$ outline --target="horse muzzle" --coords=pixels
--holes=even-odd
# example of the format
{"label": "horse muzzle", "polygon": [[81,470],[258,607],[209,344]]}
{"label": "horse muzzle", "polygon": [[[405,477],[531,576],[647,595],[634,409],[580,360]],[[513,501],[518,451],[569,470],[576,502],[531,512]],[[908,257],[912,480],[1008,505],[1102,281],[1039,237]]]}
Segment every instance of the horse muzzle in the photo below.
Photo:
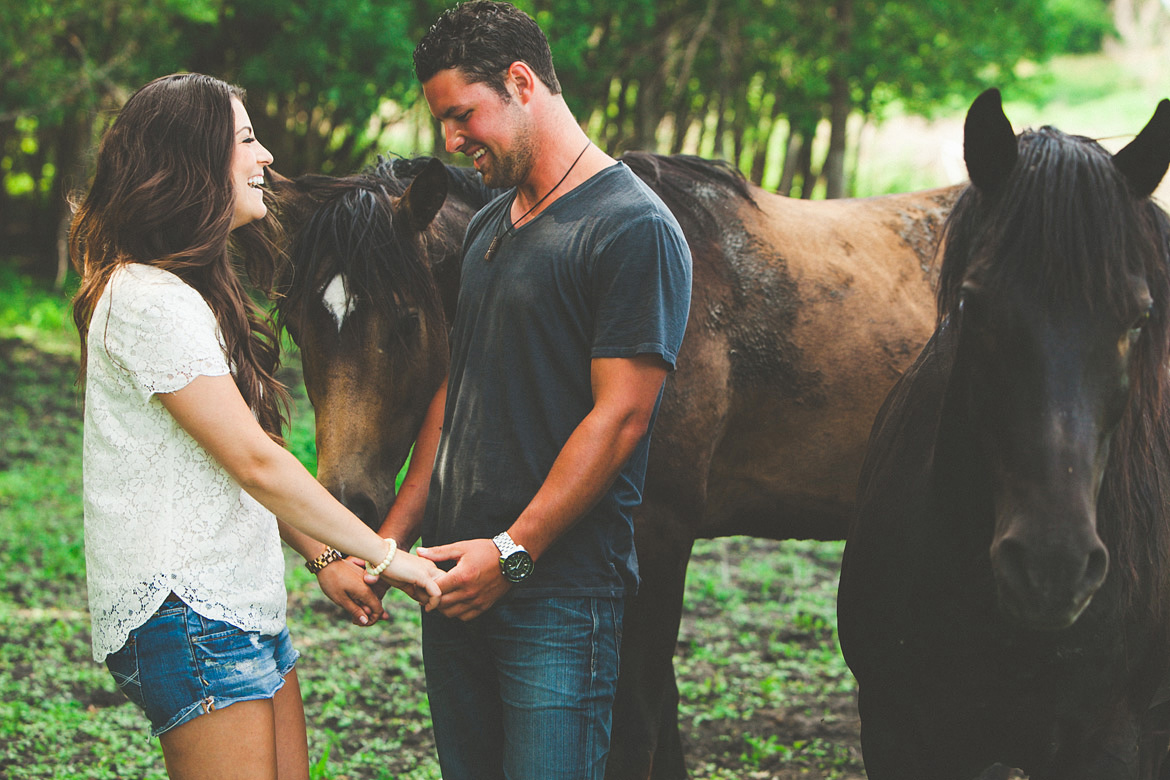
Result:
{"label": "horse muzzle", "polygon": [[1078,619],[1104,581],[1108,570],[1109,558],[1107,550],[1095,533],[1080,541],[1068,538],[1057,541],[1031,538],[1027,535],[1008,532],[992,544],[991,553],[992,568],[997,587],[1000,610],[1009,618],[1024,628],[1039,630],[1061,630],[1069,627]]}

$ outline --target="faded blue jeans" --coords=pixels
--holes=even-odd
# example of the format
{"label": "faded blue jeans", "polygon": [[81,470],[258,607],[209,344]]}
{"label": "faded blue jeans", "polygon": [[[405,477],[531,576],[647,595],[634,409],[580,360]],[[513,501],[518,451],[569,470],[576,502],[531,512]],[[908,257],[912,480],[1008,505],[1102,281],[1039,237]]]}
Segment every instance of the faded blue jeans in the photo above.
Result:
{"label": "faded blue jeans", "polygon": [[616,692],[624,601],[618,598],[509,598],[467,623],[434,613],[423,613],[422,636],[427,686],[437,750],[444,780],[602,780],[609,750],[613,700]]}

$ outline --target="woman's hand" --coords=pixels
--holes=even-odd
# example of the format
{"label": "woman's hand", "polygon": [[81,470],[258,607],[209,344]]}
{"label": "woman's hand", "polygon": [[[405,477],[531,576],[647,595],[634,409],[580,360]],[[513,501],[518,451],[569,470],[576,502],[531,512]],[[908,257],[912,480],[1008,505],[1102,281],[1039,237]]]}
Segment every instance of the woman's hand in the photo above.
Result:
{"label": "woman's hand", "polygon": [[382,588],[375,589],[365,582],[362,565],[354,565],[354,558],[332,562],[317,574],[319,585],[324,594],[349,614],[354,625],[371,626],[380,620],[389,618],[381,603]]}
{"label": "woman's hand", "polygon": [[[445,573],[433,563],[409,552],[399,550],[394,556],[390,564],[381,574],[381,579],[399,589],[430,611],[438,606],[442,594],[436,580]],[[367,573],[365,580],[368,585],[377,581]]]}

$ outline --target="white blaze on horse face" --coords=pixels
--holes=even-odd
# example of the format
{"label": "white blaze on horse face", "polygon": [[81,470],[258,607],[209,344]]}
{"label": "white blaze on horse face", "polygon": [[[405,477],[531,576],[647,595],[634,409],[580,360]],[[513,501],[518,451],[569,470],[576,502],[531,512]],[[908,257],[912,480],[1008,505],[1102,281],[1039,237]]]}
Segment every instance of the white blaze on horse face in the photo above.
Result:
{"label": "white blaze on horse face", "polygon": [[339,333],[346,318],[352,313],[356,306],[356,301],[348,295],[346,282],[343,274],[337,274],[324,289],[322,293],[322,301],[324,306],[333,316],[337,324]]}

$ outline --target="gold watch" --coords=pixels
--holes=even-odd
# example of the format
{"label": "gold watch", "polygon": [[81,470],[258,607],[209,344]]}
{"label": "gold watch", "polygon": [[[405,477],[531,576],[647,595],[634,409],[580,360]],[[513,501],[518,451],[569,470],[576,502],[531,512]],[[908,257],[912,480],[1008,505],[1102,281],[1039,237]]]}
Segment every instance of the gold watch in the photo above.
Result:
{"label": "gold watch", "polygon": [[336,561],[341,560],[345,557],[342,553],[335,549],[327,546],[323,552],[315,558],[306,562],[305,566],[310,573],[316,575],[329,564]]}

